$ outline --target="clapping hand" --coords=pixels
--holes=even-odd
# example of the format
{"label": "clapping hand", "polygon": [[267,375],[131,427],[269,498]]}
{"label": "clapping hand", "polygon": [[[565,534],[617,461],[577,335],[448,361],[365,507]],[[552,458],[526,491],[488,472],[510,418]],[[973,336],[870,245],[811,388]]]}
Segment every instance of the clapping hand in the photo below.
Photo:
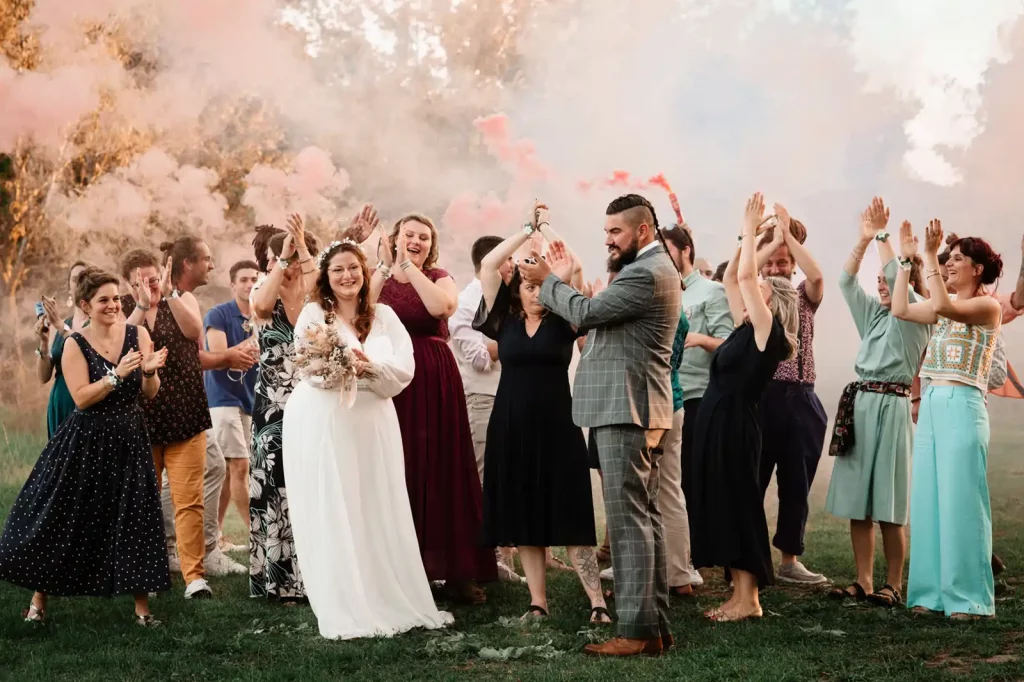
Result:
{"label": "clapping hand", "polygon": [[[791,217],[786,208],[782,204],[776,203],[774,206],[775,215],[777,219],[776,235],[781,232],[781,241],[788,243],[793,237],[791,229],[792,222]],[[780,237],[776,236],[775,239],[779,239]]]}
{"label": "clapping hand", "polygon": [[50,326],[57,329],[62,329],[64,323],[57,311],[56,302],[54,298],[47,296],[42,296],[42,304],[46,314],[45,316]]}
{"label": "clapping hand", "polygon": [[547,262],[552,272],[567,284],[571,279],[575,268],[575,261],[566,248],[564,242],[559,240],[552,243],[549,248],[547,258]]}
{"label": "clapping hand", "polygon": [[763,196],[759,191],[748,199],[744,213],[743,232],[745,234],[755,235],[757,229],[763,221],[765,205]]}
{"label": "clapping hand", "polygon": [[524,259],[517,265],[521,276],[524,281],[540,286],[548,276],[552,273],[552,269],[535,248],[531,250],[529,259]]}
{"label": "clapping hand", "polygon": [[304,224],[302,217],[298,214],[292,214],[288,216],[286,223],[286,228],[289,237],[291,237],[294,250],[304,257],[309,255],[306,246]]}
{"label": "clapping hand", "polygon": [[917,237],[913,235],[912,227],[910,222],[905,220],[901,225],[900,234],[900,249],[901,257],[905,260],[912,260],[917,253],[918,249],[918,241]]}
{"label": "clapping hand", "polygon": [[46,316],[40,316],[37,320],[34,326],[33,332],[37,337],[40,342],[40,352],[46,352],[47,345],[49,342],[49,327]]}
{"label": "clapping hand", "polygon": [[152,304],[152,297],[149,282],[143,280],[141,273],[141,269],[136,269],[136,283],[132,286],[132,290],[138,305],[144,308],[150,308]]}
{"label": "clapping hand", "polygon": [[142,367],[144,373],[151,373],[164,367],[168,353],[168,349],[166,347],[154,352],[152,349],[152,343],[148,352],[143,354]]}
{"label": "clapping hand", "polygon": [[231,370],[246,372],[258,361],[259,348],[253,344],[249,339],[228,349],[228,360]]}
{"label": "clapping hand", "polygon": [[885,206],[883,199],[879,197],[874,197],[871,203],[861,216],[861,236],[864,241],[869,241],[873,239],[886,228],[890,216],[890,212],[889,208]]}
{"label": "clapping hand", "polygon": [[364,352],[358,349],[353,349],[353,353],[356,358],[355,368],[356,370],[356,376],[362,378],[362,377],[371,378],[375,376],[376,372],[370,359],[366,356]]}
{"label": "clapping hand", "polygon": [[123,380],[127,379],[133,372],[141,367],[143,358],[142,353],[138,351],[128,351],[121,359],[115,370],[116,375]]}
{"label": "clapping hand", "polygon": [[343,234],[343,238],[348,238],[360,244],[366,242],[379,225],[379,219],[375,207],[368,203],[363,205],[360,211],[350,219],[349,224]]}
{"label": "clapping hand", "polygon": [[925,249],[928,254],[937,254],[943,243],[943,231],[941,225],[941,221],[937,219],[933,219],[929,223],[925,231]]}
{"label": "clapping hand", "polygon": [[[169,297],[173,290],[172,275],[173,258],[169,256],[164,267],[161,272],[160,277],[160,289],[162,297]],[[141,280],[140,282],[140,291],[142,287]]]}

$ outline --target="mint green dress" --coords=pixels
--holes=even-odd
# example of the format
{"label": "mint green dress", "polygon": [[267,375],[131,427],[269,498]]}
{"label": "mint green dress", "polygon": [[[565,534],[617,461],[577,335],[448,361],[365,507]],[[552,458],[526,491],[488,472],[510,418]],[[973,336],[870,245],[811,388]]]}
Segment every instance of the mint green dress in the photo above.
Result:
{"label": "mint green dress", "polygon": [[[847,454],[836,456],[825,507],[829,513],[841,518],[905,525],[908,521],[911,454],[913,450],[913,427],[910,398],[900,396],[860,391],[856,396],[854,411],[854,444]],[[855,363],[858,381],[896,382],[910,385],[917,373],[921,358],[932,333],[931,326],[896,319],[878,300],[864,291],[855,277],[843,271],[839,284],[862,340]],[[883,271],[891,293],[894,289],[898,263],[894,259],[886,264]],[[916,293],[910,291],[911,302],[917,299]]]}
{"label": "mint green dress", "polygon": [[[50,353],[54,369],[54,383],[50,391],[47,408],[47,421],[48,439],[52,438],[61,425],[76,408],[62,372],[61,358],[65,342],[64,334],[56,333]],[[65,320],[65,324],[71,326],[72,319]]]}

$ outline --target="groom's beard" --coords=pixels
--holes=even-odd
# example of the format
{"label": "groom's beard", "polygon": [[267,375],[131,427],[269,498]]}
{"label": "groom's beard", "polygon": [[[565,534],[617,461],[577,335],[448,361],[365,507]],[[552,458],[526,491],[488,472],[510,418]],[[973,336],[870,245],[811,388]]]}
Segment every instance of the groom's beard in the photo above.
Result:
{"label": "groom's beard", "polygon": [[638,240],[635,240],[626,250],[621,250],[614,248],[609,254],[607,261],[607,267],[610,272],[618,272],[636,260],[639,251]]}

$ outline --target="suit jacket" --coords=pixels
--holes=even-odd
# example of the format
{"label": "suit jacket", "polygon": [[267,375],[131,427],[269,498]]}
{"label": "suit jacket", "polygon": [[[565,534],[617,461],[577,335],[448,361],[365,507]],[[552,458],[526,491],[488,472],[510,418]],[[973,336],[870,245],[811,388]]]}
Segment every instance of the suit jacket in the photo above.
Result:
{"label": "suit jacket", "polygon": [[681,311],[681,287],[678,273],[662,245],[657,244],[623,269],[605,290],[590,300],[552,274],[544,282],[539,296],[542,305],[579,328],[590,331],[575,377],[572,416],[579,427],[591,427],[632,424],[647,429],[668,429],[672,428],[673,406],[670,365],[673,342]]}

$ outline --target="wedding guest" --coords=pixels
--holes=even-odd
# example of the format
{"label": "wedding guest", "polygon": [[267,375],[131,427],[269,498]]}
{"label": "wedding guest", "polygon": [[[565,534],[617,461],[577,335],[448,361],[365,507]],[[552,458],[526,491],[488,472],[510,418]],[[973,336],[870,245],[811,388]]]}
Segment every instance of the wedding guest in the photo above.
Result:
{"label": "wedding guest", "polygon": [[[299,216],[291,216],[288,223],[288,230],[275,232],[266,242],[266,251],[255,253],[257,260],[263,258],[268,268],[267,276],[255,285],[251,292],[250,321],[257,331],[260,353],[252,416],[252,441],[249,466],[250,596],[268,598],[289,605],[305,603],[307,599],[294,542],[288,509],[289,500],[285,477],[282,431],[284,408],[298,380],[294,373],[294,326],[305,303],[308,291],[307,282],[313,282],[318,271],[311,253],[317,252],[318,246],[315,236],[306,232]],[[264,243],[258,236],[253,248]]]}
{"label": "wedding guest", "polygon": [[318,280],[296,324],[295,344],[299,355],[324,343],[315,338],[330,327],[354,356],[355,385],[346,385],[350,377],[325,380],[324,373],[299,365],[300,381],[284,409],[284,448],[303,456],[284,459],[291,495],[289,511],[309,599],[323,637],[341,639],[395,635],[417,627],[434,629],[452,622],[450,614],[437,611],[422,562],[405,484],[403,448],[400,427],[392,400],[413,378],[415,365],[412,341],[400,320],[387,306],[370,304],[370,277],[364,254],[352,240],[333,242],[319,257]]}
{"label": "wedding guest", "polygon": [[[684,506],[692,495],[690,473],[693,469],[694,443],[697,419],[702,399],[709,384],[713,353],[733,332],[735,328],[724,286],[718,282],[702,277],[694,265],[696,252],[691,231],[684,227],[675,227],[662,234],[678,255],[671,253],[680,271],[684,290],[682,315],[686,318],[688,325],[681,362],[676,373],[682,400],[682,424],[679,441],[681,481]],[[688,553],[683,571],[678,571],[675,585],[684,589],[675,593],[685,596],[685,586],[698,587],[704,582],[697,570],[691,570],[692,560]],[[691,520],[687,517],[688,536],[692,534]],[[677,402],[674,391],[674,407]]]}
{"label": "wedding guest", "polygon": [[778,507],[777,525],[773,544],[783,554],[777,577],[780,582],[805,586],[827,583],[827,578],[806,568],[799,558],[805,551],[804,537],[809,508],[808,498],[822,452],[828,418],[814,388],[816,375],[813,349],[814,317],[823,297],[824,277],[818,265],[803,243],[806,238],[806,228],[787,214],[775,217],[779,225],[765,234],[759,246],[758,263],[761,277],[780,277],[792,281],[797,265],[806,277],[797,287],[800,305],[800,325],[796,355],[780,363],[774,378],[768,385],[759,406],[763,445],[761,456],[761,490],[766,494],[774,472],[777,481]]}
{"label": "wedding guest", "polygon": [[54,382],[50,392],[47,407],[47,436],[51,439],[59,427],[75,408],[62,371],[61,360],[65,340],[71,333],[80,332],[88,320],[88,316],[72,301],[78,277],[89,265],[83,261],[75,261],[68,270],[69,307],[73,310],[69,318],[61,318],[57,312],[55,299],[47,296],[41,297],[45,314],[38,319],[35,328],[35,333],[39,341],[39,345],[36,350],[37,362],[37,375],[43,384],[48,383],[52,377]]}
{"label": "wedding guest", "polygon": [[700,258],[695,261],[694,266],[701,276],[707,279],[712,279],[715,273],[715,271],[706,259]]}
{"label": "wedding guest", "polygon": [[[773,582],[772,560],[758,470],[762,444],[756,407],[780,362],[796,353],[799,322],[798,293],[786,278],[771,276],[759,282],[755,260],[755,232],[762,220],[765,200],[758,192],[746,204],[740,248],[727,268],[724,283],[736,329],[713,353],[709,383],[700,404],[696,422],[688,508],[691,521],[692,560],[697,567],[721,566],[730,570],[734,586],[730,600],[704,614],[709,618],[721,622],[760,618],[763,614],[759,599],[759,589]],[[785,216],[785,209],[776,204],[776,213]]]}
{"label": "wedding guest", "polygon": [[[830,454],[836,456],[825,509],[837,517],[849,519],[856,579],[849,587],[832,589],[830,596],[837,600],[852,599],[889,607],[901,604],[903,572],[906,555],[906,539],[904,530],[909,514],[910,471],[913,431],[910,400],[911,385],[932,332],[931,326],[900,320],[890,312],[898,268],[910,269],[912,282],[919,284],[920,270],[914,271],[914,261],[897,261],[886,228],[890,212],[877,197],[862,215],[858,242],[845,265],[839,284],[862,340],[855,363],[857,379],[843,390],[832,432]],[[874,240],[884,267],[878,277],[878,299],[866,295],[856,279],[864,253]],[[888,576],[882,589],[874,590],[875,522],[880,525]],[[911,302],[924,300],[910,292]]]}
{"label": "wedding guest", "polygon": [[[502,241],[500,237],[486,236],[477,239],[472,245],[471,256],[475,275],[474,280],[459,294],[457,309],[449,321],[450,339],[449,344],[457,361],[466,394],[468,415],[479,477],[482,485],[484,480],[484,455],[487,437],[487,431],[500,375],[501,368],[497,353],[497,343],[473,328],[473,321],[482,299],[480,268],[482,259]],[[512,548],[500,548],[498,559],[499,576],[503,581],[521,582],[521,577],[515,573]],[[502,264],[500,273],[504,281],[508,281],[512,265],[511,258]]]}
{"label": "wedding guest", "polygon": [[206,457],[206,431],[211,425],[199,356],[199,340],[202,334],[202,321],[198,303],[192,293],[182,290],[181,283],[205,282],[212,267],[212,255],[206,243],[191,236],[160,245],[167,265],[158,273],[156,257],[145,251],[131,251],[122,260],[120,272],[131,288],[131,297],[123,301],[128,323],[145,327],[156,345],[169,351],[163,378],[164,391],[143,403],[159,484],[166,469],[173,504],[175,533],[187,599],[212,597],[212,591],[205,579],[204,505],[204,472]]}
{"label": "wedding guest", "polygon": [[724,275],[726,269],[729,261],[724,261],[717,266],[711,279],[716,282],[722,282]]}
{"label": "wedding guest", "polygon": [[406,480],[424,566],[430,581],[446,580],[445,589],[451,598],[478,604],[486,602],[486,595],[476,582],[489,582],[497,579],[497,569],[493,551],[479,546],[482,490],[476,467],[463,384],[455,359],[448,345],[448,320],[457,308],[458,292],[453,278],[437,265],[439,244],[436,229],[428,217],[412,213],[398,220],[387,237],[382,237],[378,250],[381,260],[371,279],[371,301],[390,305],[411,335],[416,358],[416,374],[408,387],[393,399],[402,430],[406,464]]}
{"label": "wedding guest", "polygon": [[[213,425],[212,434],[226,462],[226,477],[222,479],[218,508],[218,536],[223,543],[223,523],[232,501],[242,520],[249,521],[249,503],[248,486],[252,415],[257,368],[254,366],[245,372],[230,370],[211,370],[204,373],[205,382]],[[250,318],[250,295],[259,275],[258,264],[250,260],[243,260],[232,265],[229,271],[232,300],[209,309],[204,320],[207,351],[225,352],[229,347],[249,343],[258,348]]]}
{"label": "wedding guest", "polygon": [[[910,272],[902,269],[897,277],[892,312],[897,318],[935,326],[920,373],[923,380],[930,380],[921,403],[914,444],[910,520],[913,529],[907,603],[917,613],[939,612],[956,620],[972,620],[995,615],[990,502],[987,481],[989,422],[984,398],[1001,317],[1000,304],[985,290],[1002,275],[1002,260],[983,239],[971,237],[956,240],[949,248],[948,283],[957,293],[951,298],[938,270],[938,253],[943,235],[940,221],[933,220],[926,229],[924,250],[925,278],[931,296],[927,301],[910,304],[905,301]],[[912,258],[918,247],[909,222],[901,227],[901,251],[904,259]]]}
{"label": "wedding guest", "polygon": [[62,360],[65,379],[76,408],[47,444],[12,508],[0,539],[0,579],[35,591],[24,619],[41,623],[46,619],[48,596],[109,596],[133,594],[136,622],[143,626],[159,625],[149,611],[148,593],[167,591],[171,588],[161,525],[159,493],[146,421],[139,407],[139,393],[152,400],[160,388],[159,369],[164,365],[168,350],[154,351],[147,329],[122,322],[117,276],[89,266],[79,273],[73,298],[91,323],[70,335],[64,345]]}
{"label": "wedding guest", "polygon": [[[549,313],[538,301],[539,287],[523,280],[517,268],[506,285],[501,270],[517,250],[524,246],[535,230],[532,220],[513,236],[504,240],[484,257],[478,273],[483,297],[473,326],[496,342],[504,370],[495,396],[494,411],[488,427],[483,502],[483,538],[486,546],[518,547],[532,598],[526,617],[548,617],[549,611],[546,588],[547,548],[564,545],[591,603],[590,622],[611,623],[602,592],[594,549],[596,541],[592,492],[586,445],[581,429],[573,423],[568,371],[578,330],[557,315]],[[547,208],[537,207],[537,230],[549,226]]]}

